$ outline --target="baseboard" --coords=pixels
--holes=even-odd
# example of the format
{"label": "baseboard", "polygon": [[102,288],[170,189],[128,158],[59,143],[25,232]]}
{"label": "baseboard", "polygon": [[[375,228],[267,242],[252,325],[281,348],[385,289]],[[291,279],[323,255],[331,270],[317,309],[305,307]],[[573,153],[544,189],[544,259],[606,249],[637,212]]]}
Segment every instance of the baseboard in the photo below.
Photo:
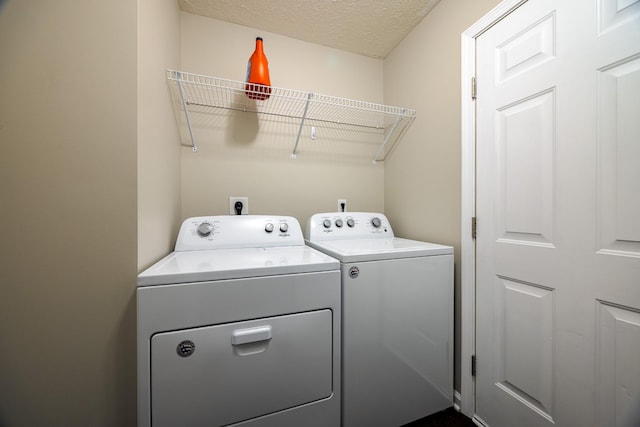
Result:
{"label": "baseboard", "polygon": [[456,390],[454,390],[454,409],[459,412],[461,412],[461,393]]}
{"label": "baseboard", "polygon": [[[457,412],[461,412],[461,395],[459,391],[454,390],[454,403],[453,407]],[[476,415],[474,415],[472,419],[475,425],[479,426],[480,427],[489,427],[489,425]]]}
{"label": "baseboard", "polygon": [[472,420],[477,426],[484,427],[489,427],[489,425],[476,415],[473,416]]}

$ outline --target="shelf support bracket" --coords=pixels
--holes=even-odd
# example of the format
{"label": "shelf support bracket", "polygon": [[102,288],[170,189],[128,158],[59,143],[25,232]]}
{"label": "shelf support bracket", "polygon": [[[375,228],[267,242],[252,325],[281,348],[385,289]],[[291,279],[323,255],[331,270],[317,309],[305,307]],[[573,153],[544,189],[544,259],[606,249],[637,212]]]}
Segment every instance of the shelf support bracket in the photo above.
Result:
{"label": "shelf support bracket", "polygon": [[296,140],[295,145],[293,149],[292,155],[292,159],[296,159],[297,155],[296,153],[300,138],[304,123],[306,118],[309,105],[313,95],[312,91],[308,94],[307,99],[304,110],[301,120]]}
{"label": "shelf support bracket", "polygon": [[379,159],[379,155],[383,152],[385,147],[391,136],[394,132],[396,128],[402,117],[402,116],[398,115],[390,130],[387,134],[384,140],[384,141],[378,150],[373,160],[373,164],[375,165]]}
{"label": "shelf support bracket", "polygon": [[184,92],[182,81],[182,76],[180,72],[177,72],[177,81],[181,98],[183,108],[190,136],[192,144],[192,151],[197,152],[198,150],[193,133],[191,121],[190,120],[190,116],[188,110],[187,102],[185,97]]}

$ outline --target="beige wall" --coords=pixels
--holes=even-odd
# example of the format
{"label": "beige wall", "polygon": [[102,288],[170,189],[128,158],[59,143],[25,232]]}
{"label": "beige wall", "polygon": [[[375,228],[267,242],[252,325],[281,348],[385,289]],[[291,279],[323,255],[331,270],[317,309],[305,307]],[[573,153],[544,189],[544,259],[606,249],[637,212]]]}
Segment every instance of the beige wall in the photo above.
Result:
{"label": "beige wall", "polygon": [[452,245],[455,249],[456,269],[455,291],[456,297],[456,363],[455,388],[459,391],[460,379],[460,203],[461,196],[460,169],[461,146],[460,139],[460,55],[461,33],[499,3],[499,0],[447,0],[439,3],[433,10],[392,52],[384,61],[384,103],[415,108],[418,116],[411,128],[385,165],[385,210],[398,235]]}
{"label": "beige wall", "polygon": [[0,266],[0,426],[135,426],[136,402],[135,366],[136,184],[136,2],[125,0],[102,2],[12,0],[0,6],[0,232],[2,247]]}
{"label": "beige wall", "polygon": [[[384,206],[384,164],[372,165],[372,160],[381,137],[376,135],[346,137],[332,129],[318,129],[318,140],[310,141],[308,127],[304,129],[297,160],[290,159],[298,128],[296,123],[287,123],[251,113],[223,113],[192,115],[199,151],[195,154],[186,145],[182,150],[182,217],[206,214],[229,214],[229,196],[249,196],[249,211],[253,214],[285,214],[297,217],[303,226],[313,212],[337,210],[337,198],[347,199],[350,210],[382,211]],[[382,61],[357,55],[191,14],[182,13],[182,68],[186,71],[234,80],[244,81],[247,61],[254,49],[256,36],[263,36],[273,86],[378,103],[382,102]],[[358,142],[349,141],[353,137]]]}
{"label": "beige wall", "polygon": [[178,142],[178,133],[165,73],[166,68],[180,69],[180,11],[176,0],[138,0],[138,77],[137,82],[138,102],[138,267],[141,271],[172,250],[181,220],[180,213],[180,185],[181,181],[180,168],[180,148]]}

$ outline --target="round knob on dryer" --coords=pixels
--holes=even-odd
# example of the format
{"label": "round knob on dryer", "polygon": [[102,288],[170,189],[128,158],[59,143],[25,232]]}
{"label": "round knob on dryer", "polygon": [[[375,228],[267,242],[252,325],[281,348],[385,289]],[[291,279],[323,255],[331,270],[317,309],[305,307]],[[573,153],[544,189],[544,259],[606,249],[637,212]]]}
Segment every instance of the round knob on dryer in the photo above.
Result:
{"label": "round knob on dryer", "polygon": [[274,225],[271,223],[267,223],[265,226],[265,230],[268,234],[269,233],[273,232],[274,228]]}
{"label": "round knob on dryer", "polygon": [[200,236],[209,236],[213,230],[213,226],[209,223],[207,222],[203,222],[197,227],[197,231]]}
{"label": "round knob on dryer", "polygon": [[284,233],[288,231],[288,225],[287,223],[284,223],[280,224],[280,228],[279,226],[280,231]]}
{"label": "round knob on dryer", "polygon": [[350,219],[347,219],[347,223],[348,227],[353,228],[355,226],[355,222],[352,218],[348,218]]}
{"label": "round knob on dryer", "polygon": [[343,225],[343,221],[341,219],[337,219],[335,222],[336,227],[341,228]]}
{"label": "round knob on dryer", "polygon": [[373,219],[372,217],[371,224],[372,224],[374,228],[379,228],[381,225],[381,221],[378,217],[374,217]]}
{"label": "round knob on dryer", "polygon": [[331,227],[331,221],[329,219],[325,219],[323,222],[323,223],[324,228],[328,228],[327,229]]}

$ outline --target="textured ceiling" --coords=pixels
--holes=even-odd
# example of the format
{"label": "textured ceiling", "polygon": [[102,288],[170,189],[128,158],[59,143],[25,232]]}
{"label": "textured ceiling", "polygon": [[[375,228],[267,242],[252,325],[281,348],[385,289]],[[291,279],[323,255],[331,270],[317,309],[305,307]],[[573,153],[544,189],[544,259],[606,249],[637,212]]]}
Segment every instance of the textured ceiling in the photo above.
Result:
{"label": "textured ceiling", "polygon": [[282,35],[301,40],[371,57],[376,58],[384,58],[431,10],[441,0],[251,0],[178,0],[183,11]]}

